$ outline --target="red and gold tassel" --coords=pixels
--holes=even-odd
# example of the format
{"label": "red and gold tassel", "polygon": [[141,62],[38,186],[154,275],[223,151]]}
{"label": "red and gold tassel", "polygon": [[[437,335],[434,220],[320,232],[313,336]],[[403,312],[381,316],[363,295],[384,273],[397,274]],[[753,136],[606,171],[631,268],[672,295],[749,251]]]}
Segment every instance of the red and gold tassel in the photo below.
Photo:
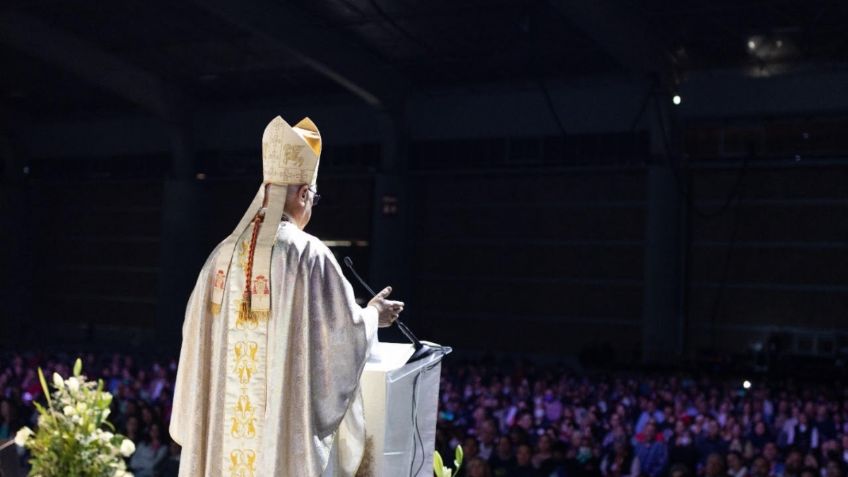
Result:
{"label": "red and gold tassel", "polygon": [[245,287],[242,299],[239,305],[237,317],[237,322],[242,323],[247,322],[256,323],[258,318],[256,314],[251,312],[251,300],[252,274],[254,255],[258,234],[260,226],[263,221],[263,215],[259,212],[253,220],[253,227],[249,249],[247,267],[245,267]]}

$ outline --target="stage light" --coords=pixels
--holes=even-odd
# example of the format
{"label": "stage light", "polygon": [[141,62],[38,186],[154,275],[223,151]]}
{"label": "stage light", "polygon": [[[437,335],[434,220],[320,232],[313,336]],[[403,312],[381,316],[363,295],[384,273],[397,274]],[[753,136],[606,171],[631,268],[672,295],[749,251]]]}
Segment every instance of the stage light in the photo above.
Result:
{"label": "stage light", "polygon": [[755,50],[757,45],[755,41],[753,40],[749,40],[747,43],[749,50]]}
{"label": "stage light", "polygon": [[743,383],[743,388],[746,389],[746,390],[751,388],[752,384],[749,380],[744,380]]}
{"label": "stage light", "polygon": [[682,99],[680,95],[678,94],[674,94],[672,100],[674,105],[680,105],[682,101]]}

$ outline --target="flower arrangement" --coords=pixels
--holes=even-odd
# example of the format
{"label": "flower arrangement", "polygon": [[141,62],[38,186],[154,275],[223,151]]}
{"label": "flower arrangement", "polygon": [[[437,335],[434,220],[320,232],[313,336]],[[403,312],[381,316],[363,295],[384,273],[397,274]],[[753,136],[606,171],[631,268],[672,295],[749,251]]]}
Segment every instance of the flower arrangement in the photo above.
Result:
{"label": "flower arrangement", "polygon": [[16,432],[15,443],[30,450],[31,477],[131,477],[122,458],[129,457],[136,450],[132,441],[114,432],[114,426],[107,420],[113,395],[104,391],[102,379],[96,383],[89,381],[82,375],[82,360],[76,359],[72,376],[65,380],[59,374],[53,373],[53,391],[51,395],[42,370],[38,368],[38,376],[47,400],[47,408],[35,402],[39,414],[37,430],[25,427]]}
{"label": "flower arrangement", "polygon": [[458,473],[463,460],[463,448],[458,444],[455,450],[455,455],[454,464],[455,468],[452,472],[451,468],[444,465],[442,457],[438,451],[434,451],[434,471],[436,477],[453,477]]}

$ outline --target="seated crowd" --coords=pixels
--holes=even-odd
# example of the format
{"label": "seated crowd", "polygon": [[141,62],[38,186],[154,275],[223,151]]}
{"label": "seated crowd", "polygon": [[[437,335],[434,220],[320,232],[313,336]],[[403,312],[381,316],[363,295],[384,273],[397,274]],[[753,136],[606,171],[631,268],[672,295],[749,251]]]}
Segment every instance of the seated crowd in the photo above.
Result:
{"label": "seated crowd", "polygon": [[[604,375],[570,373],[557,366],[462,364],[449,361],[443,367],[436,441],[437,450],[451,462],[455,446],[463,446],[465,458],[460,474],[467,477],[535,476],[596,477],[844,477],[848,452],[848,389],[835,384],[757,383],[745,390],[739,381],[671,374],[635,373]],[[118,431],[135,441],[137,450],[127,463],[137,477],[176,476],[179,462],[179,446],[170,440],[167,431],[177,360],[140,362],[127,355],[83,356],[86,375],[104,380],[105,388],[115,395],[111,417]],[[73,357],[32,353],[0,356],[0,442],[10,438],[24,425],[34,426],[36,415],[32,402],[43,399],[36,370],[40,365],[48,376],[54,372],[67,377]]]}
{"label": "seated crowd", "polygon": [[754,384],[745,390],[742,380],[702,378],[673,374],[635,373],[606,375],[572,374],[558,367],[494,366],[477,363],[445,367],[442,377],[436,448],[444,455],[453,455],[452,448],[461,443],[465,456],[463,475],[471,477],[507,476],[628,477],[720,477],[844,477],[848,454],[848,389],[835,383],[799,385],[788,380],[772,384]]}

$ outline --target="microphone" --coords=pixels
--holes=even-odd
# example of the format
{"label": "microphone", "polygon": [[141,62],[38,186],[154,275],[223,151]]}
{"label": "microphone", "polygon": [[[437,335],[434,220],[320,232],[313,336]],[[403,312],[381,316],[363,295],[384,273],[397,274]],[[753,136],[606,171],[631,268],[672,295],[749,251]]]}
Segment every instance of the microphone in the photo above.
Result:
{"label": "microphone", "polygon": [[[434,353],[436,349],[426,344],[422,343],[400,319],[394,321],[404,335],[413,345],[415,351],[406,363],[410,363],[421,359]],[[358,281],[372,296],[377,296],[373,290],[362,278],[356,271],[353,265],[353,261],[349,256],[345,256],[343,261]]]}

